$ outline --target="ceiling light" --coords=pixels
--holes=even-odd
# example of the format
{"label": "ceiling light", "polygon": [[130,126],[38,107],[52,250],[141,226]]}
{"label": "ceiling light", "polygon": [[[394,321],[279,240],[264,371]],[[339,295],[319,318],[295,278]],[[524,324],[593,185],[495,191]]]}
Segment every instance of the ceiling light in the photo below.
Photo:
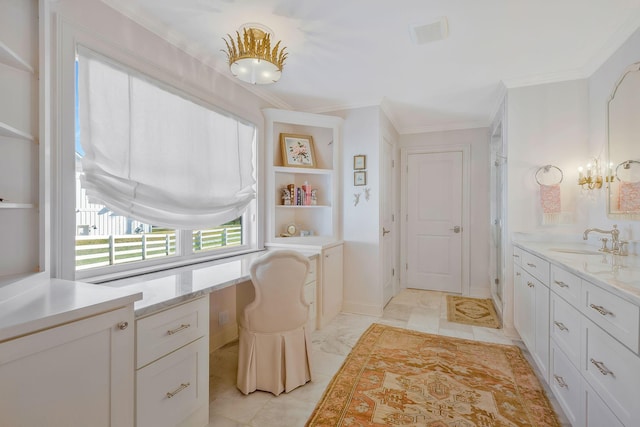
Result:
{"label": "ceiling light", "polygon": [[268,84],[276,82],[280,79],[284,62],[288,54],[284,52],[287,47],[280,48],[281,41],[277,41],[272,50],[271,45],[272,31],[260,24],[245,24],[236,33],[236,41],[227,33],[228,39],[224,39],[227,49],[222,51],[226,53],[231,73],[244,82],[255,84]]}

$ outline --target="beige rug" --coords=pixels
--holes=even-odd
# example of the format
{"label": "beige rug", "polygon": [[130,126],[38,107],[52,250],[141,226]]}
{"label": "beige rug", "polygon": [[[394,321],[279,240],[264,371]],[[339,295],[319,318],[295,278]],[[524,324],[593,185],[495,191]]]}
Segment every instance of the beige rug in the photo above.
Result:
{"label": "beige rug", "polygon": [[328,387],[307,423],[307,427],[372,426],[435,427],[489,426],[504,427],[560,427],[559,422],[537,378],[518,347],[484,343],[423,333],[374,323],[361,337]]}
{"label": "beige rug", "polygon": [[447,317],[449,321],[477,326],[500,329],[500,322],[491,299],[482,299],[457,296],[447,295]]}

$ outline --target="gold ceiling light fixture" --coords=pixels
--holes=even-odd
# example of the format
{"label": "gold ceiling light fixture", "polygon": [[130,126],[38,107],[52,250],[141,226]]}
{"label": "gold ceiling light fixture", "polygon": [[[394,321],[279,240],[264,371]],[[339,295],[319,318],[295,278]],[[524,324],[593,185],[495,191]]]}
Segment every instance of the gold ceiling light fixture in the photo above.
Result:
{"label": "gold ceiling light fixture", "polygon": [[269,28],[260,24],[251,23],[243,25],[236,33],[236,41],[231,35],[227,34],[228,40],[224,38],[227,49],[222,51],[226,53],[231,73],[242,81],[253,84],[269,84],[278,81],[281,76],[284,62],[288,55],[285,51],[286,47],[280,48],[281,41],[279,41],[271,48],[273,33]]}

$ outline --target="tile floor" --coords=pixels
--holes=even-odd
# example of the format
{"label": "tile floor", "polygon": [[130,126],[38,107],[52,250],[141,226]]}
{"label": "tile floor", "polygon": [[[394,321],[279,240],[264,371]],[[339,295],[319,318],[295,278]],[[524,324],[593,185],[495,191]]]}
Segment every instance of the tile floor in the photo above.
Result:
{"label": "tile floor", "polygon": [[[491,329],[448,322],[446,318],[446,293],[407,289],[401,292],[388,303],[381,318],[343,313],[339,315],[323,329],[312,333],[314,381],[287,394],[276,397],[269,393],[257,391],[247,396],[242,395],[235,386],[238,348],[237,341],[229,344],[211,354],[210,365],[210,427],[303,427],[331,379],[363,332],[374,322],[431,333],[502,344],[515,344],[523,347],[521,342],[508,339],[501,330]],[[564,425],[570,426],[547,388],[547,393]]]}

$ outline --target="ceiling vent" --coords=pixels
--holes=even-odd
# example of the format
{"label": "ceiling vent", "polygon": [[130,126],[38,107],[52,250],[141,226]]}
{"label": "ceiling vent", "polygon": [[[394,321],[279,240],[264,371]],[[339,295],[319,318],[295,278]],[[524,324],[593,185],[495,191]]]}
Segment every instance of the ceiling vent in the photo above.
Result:
{"label": "ceiling vent", "polygon": [[412,42],[417,45],[424,44],[444,39],[448,36],[448,22],[446,17],[441,17],[438,21],[427,24],[416,24],[410,25],[409,31]]}

